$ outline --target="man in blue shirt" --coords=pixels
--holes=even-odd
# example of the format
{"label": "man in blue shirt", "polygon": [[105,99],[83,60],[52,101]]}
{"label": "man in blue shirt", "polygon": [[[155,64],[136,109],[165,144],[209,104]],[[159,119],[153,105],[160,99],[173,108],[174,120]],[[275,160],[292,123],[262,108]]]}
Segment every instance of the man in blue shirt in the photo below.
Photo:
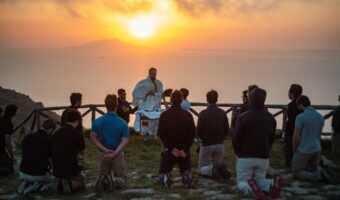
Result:
{"label": "man in blue shirt", "polygon": [[311,107],[311,102],[307,96],[302,95],[298,98],[296,102],[299,109],[304,111],[296,117],[295,126],[293,141],[293,148],[294,156],[292,162],[292,174],[295,179],[310,181],[319,181],[321,178],[321,174],[318,165],[320,158],[321,149],[320,140],[321,135],[324,124],[324,120],[323,116]]}
{"label": "man in blue shirt", "polygon": [[[107,95],[105,101],[105,105],[107,109],[107,113],[94,121],[91,132],[91,139],[100,151],[101,162],[100,163],[100,176],[97,182],[96,187],[97,190],[105,190],[120,189],[126,186],[127,182],[127,178],[125,170],[126,169],[124,157],[123,150],[128,143],[129,139],[129,132],[127,123],[121,118],[116,114],[116,111],[118,103],[117,96],[115,95]],[[111,176],[111,170],[113,173],[114,177]]]}

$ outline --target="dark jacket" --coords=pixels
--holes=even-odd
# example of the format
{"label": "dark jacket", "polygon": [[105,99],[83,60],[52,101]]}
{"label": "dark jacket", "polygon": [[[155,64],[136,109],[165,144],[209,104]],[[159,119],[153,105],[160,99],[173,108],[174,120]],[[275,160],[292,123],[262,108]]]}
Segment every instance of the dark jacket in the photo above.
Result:
{"label": "dark jacket", "polygon": [[340,106],[334,111],[332,121],[332,127],[334,131],[334,133],[340,133]]}
{"label": "dark jacket", "polygon": [[225,112],[214,104],[215,105],[209,105],[208,108],[200,112],[198,119],[197,128],[197,134],[198,136],[201,140],[203,146],[213,145],[218,144],[223,144],[225,137],[228,133],[229,132],[229,128],[228,119]]}
{"label": "dark jacket", "polygon": [[188,112],[184,110],[179,106],[170,106],[172,107],[162,113],[160,117],[158,128],[158,133],[165,148],[169,149],[170,151],[175,148],[179,150],[183,150],[188,153],[191,145],[192,145],[195,134],[195,126],[194,121],[192,115]]}
{"label": "dark jacket", "polygon": [[266,96],[265,90],[260,89],[256,89],[250,96],[250,110],[243,114],[239,116],[233,136],[233,144],[234,150],[237,156],[241,158],[261,158],[266,159],[269,157],[269,153],[274,140],[275,133],[276,127],[276,121],[272,114],[269,113],[264,107],[264,103]]}
{"label": "dark jacket", "polygon": [[20,167],[20,171],[30,175],[35,176],[45,175],[49,170],[49,160],[52,156],[53,143],[51,138],[45,130],[39,129],[37,132],[27,135],[24,139],[22,143],[22,159]]}
{"label": "dark jacket", "polygon": [[295,122],[297,115],[298,115],[302,112],[298,109],[295,99],[288,104],[287,115],[288,120],[287,120],[285,132],[285,138],[289,137],[293,137],[295,126]]}

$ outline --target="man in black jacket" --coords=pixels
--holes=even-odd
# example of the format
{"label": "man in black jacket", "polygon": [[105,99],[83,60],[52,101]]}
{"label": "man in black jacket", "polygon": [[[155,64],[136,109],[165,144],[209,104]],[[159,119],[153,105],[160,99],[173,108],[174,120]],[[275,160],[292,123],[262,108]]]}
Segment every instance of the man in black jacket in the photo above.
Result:
{"label": "man in black jacket", "polygon": [[77,129],[82,120],[81,115],[78,110],[71,110],[67,113],[66,122],[67,124],[55,132],[53,139],[54,144],[52,153],[53,169],[53,174],[57,179],[55,187],[56,187],[57,192],[69,193],[80,190],[84,189],[85,185],[84,178],[81,173],[82,169],[79,163],[79,159],[78,155],[84,154],[85,149],[85,143],[84,139],[81,134]]}
{"label": "man in black jacket", "polygon": [[199,173],[206,176],[217,178],[222,178],[226,180],[230,179],[230,174],[227,170],[223,162],[224,146],[224,140],[229,131],[228,119],[224,110],[218,108],[216,104],[218,99],[218,94],[216,90],[212,90],[207,93],[206,97],[208,104],[208,108],[200,112],[198,119],[197,130],[197,134],[201,141],[198,165]]}
{"label": "man in black jacket", "polygon": [[294,132],[295,126],[295,120],[296,118],[301,112],[298,108],[296,104],[296,100],[300,95],[301,97],[302,91],[303,91],[301,86],[297,84],[292,84],[289,89],[288,96],[291,101],[288,105],[287,114],[287,120],[284,137],[285,142],[284,146],[284,150],[286,166],[287,168],[291,168],[291,164],[293,156],[293,151],[292,140]]}
{"label": "man in black jacket", "polygon": [[18,193],[23,194],[48,190],[51,189],[54,178],[50,173],[51,168],[50,164],[50,160],[52,156],[53,143],[51,136],[56,127],[56,123],[50,119],[44,121],[41,129],[34,133],[27,135],[22,142],[22,158],[20,168],[20,179],[22,180],[18,188]]}
{"label": "man in black jacket", "polygon": [[177,90],[172,93],[171,99],[172,107],[165,111],[161,114],[158,129],[158,134],[160,137],[164,147],[161,158],[159,171],[161,183],[168,187],[170,189],[174,186],[170,176],[170,173],[177,162],[179,166],[182,177],[182,183],[189,189],[192,185],[190,149],[193,142],[193,139],[195,135],[195,126],[193,118],[191,114],[180,107],[182,100],[182,95],[180,91]]}
{"label": "man in black jacket", "polygon": [[263,191],[267,192],[274,198],[279,196],[281,189],[281,177],[278,175],[274,176],[274,181],[265,178],[269,163],[269,159],[268,159],[272,144],[273,144],[276,127],[276,121],[272,114],[271,114],[264,108],[264,104],[266,97],[266,92],[262,89],[256,89],[250,94],[249,99],[250,110],[244,114],[240,115],[236,123],[236,128],[233,137],[233,145],[235,153],[237,157],[236,167],[237,183],[238,188],[247,195],[253,195],[259,199],[264,199],[265,195]]}

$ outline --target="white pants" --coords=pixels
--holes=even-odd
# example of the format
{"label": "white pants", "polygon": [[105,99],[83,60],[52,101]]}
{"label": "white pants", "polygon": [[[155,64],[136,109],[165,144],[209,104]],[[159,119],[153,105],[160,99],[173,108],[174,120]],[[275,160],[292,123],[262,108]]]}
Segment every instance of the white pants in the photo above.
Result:
{"label": "white pants", "polygon": [[255,180],[258,186],[262,191],[269,192],[270,188],[272,184],[273,183],[271,179],[265,179],[266,173],[269,166],[269,160],[267,159],[253,158],[237,158],[236,161],[236,175],[237,180],[236,180],[238,188],[242,192],[247,195],[251,195],[251,189],[248,183],[248,180],[253,179]]}

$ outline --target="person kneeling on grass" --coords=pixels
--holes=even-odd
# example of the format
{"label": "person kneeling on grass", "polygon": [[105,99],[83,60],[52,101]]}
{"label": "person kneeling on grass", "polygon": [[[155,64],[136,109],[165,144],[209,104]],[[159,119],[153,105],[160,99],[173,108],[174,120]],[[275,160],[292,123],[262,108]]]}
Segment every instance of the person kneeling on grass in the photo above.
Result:
{"label": "person kneeling on grass", "polygon": [[77,128],[81,123],[82,120],[81,115],[78,110],[70,110],[67,115],[66,120],[66,125],[55,132],[53,139],[54,144],[53,145],[52,161],[53,165],[53,174],[56,178],[54,187],[55,192],[68,194],[84,189],[85,185],[84,178],[81,173],[82,169],[79,163],[78,157],[80,154],[84,154],[85,146],[84,139],[81,134],[77,129]]}
{"label": "person kneeling on grass", "polygon": [[222,109],[218,108],[216,104],[218,99],[218,94],[216,90],[212,90],[207,93],[206,98],[208,103],[208,107],[204,110],[200,112],[198,119],[197,128],[197,134],[200,139],[202,143],[200,147],[198,166],[198,170],[200,174],[206,176],[217,179],[222,179],[226,181],[230,179],[230,173],[227,169],[223,161],[224,147],[224,140],[229,131],[228,119],[225,113]]}
{"label": "person kneeling on grass", "polygon": [[180,91],[177,90],[172,93],[171,100],[172,106],[161,114],[159,123],[158,132],[164,147],[161,157],[159,173],[160,182],[164,185],[170,189],[174,186],[170,176],[170,173],[177,162],[179,166],[182,177],[182,183],[188,188],[192,187],[191,163],[190,148],[193,142],[195,134],[195,126],[194,121],[192,115],[188,112],[182,109],[180,105],[182,101],[182,95]]}
{"label": "person kneeling on grass", "polygon": [[52,156],[53,143],[51,138],[49,135],[54,131],[56,127],[56,123],[51,119],[47,119],[43,124],[41,129],[34,133],[27,135],[24,139],[22,143],[22,158],[20,168],[20,176],[21,182],[18,188],[18,193],[21,194],[29,194],[27,193],[46,191],[52,188],[53,184],[54,178],[50,172],[50,160]]}
{"label": "person kneeling on grass", "polygon": [[[127,123],[115,113],[118,105],[118,100],[116,95],[108,95],[105,99],[105,104],[107,111],[107,113],[94,121],[91,132],[91,139],[96,146],[100,152],[100,175],[98,179],[95,187],[97,191],[113,191],[116,189],[121,189],[127,186],[127,182],[126,167],[123,150],[128,143],[129,139],[129,132]],[[112,170],[114,177],[112,177],[111,172]]]}
{"label": "person kneeling on grass", "polygon": [[237,154],[236,167],[236,180],[239,190],[248,195],[252,195],[258,199],[265,199],[265,192],[269,193],[274,198],[279,197],[281,190],[282,179],[280,175],[274,175],[273,180],[265,179],[266,173],[269,166],[269,155],[274,139],[276,128],[276,121],[272,114],[269,113],[264,107],[264,103],[266,98],[266,94],[265,90],[257,88],[249,95],[250,110],[238,117],[233,137],[233,145],[236,156]]}

